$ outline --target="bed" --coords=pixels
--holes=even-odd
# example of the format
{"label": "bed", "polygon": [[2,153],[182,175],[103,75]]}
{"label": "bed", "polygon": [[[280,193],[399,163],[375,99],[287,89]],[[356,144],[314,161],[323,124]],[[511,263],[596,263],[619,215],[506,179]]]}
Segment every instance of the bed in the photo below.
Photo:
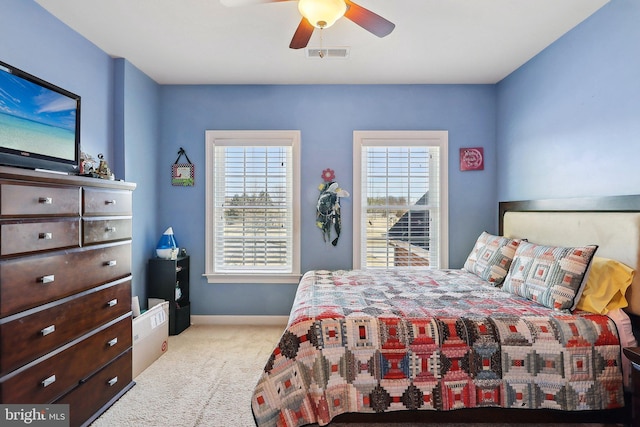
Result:
{"label": "bed", "polygon": [[632,327],[640,310],[640,275],[635,275],[640,263],[640,196],[614,196],[601,198],[500,202],[498,234],[480,233],[462,269],[435,270],[335,271],[309,271],[301,278],[287,327],[264,368],[252,395],[252,409],[257,426],[279,426],[326,425],[332,421],[392,424],[396,422],[505,422],[552,423],[583,422],[632,423],[630,365],[621,348],[636,345]]}

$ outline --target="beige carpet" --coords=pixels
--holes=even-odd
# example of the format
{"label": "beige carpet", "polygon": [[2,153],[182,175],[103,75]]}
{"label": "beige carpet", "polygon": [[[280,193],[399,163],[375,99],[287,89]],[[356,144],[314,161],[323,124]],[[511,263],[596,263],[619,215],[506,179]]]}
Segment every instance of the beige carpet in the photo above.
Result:
{"label": "beige carpet", "polygon": [[[285,326],[209,326],[193,325],[179,335],[169,337],[169,350],[135,379],[136,385],[98,419],[93,423],[91,427],[159,427],[163,426],[182,427],[255,427],[250,404],[252,391],[265,364]],[[479,423],[475,426],[498,427],[514,426],[509,424],[487,424]],[[395,427],[434,426],[438,424],[402,424]],[[346,427],[344,423],[332,423],[330,427]],[[457,424],[439,424],[442,427],[457,427]]]}
{"label": "beige carpet", "polygon": [[169,337],[169,350],[148,368],[135,378],[136,385],[105,413],[93,423],[92,427],[227,426],[255,426],[250,406],[251,393],[268,358],[285,327],[263,326],[259,327],[245,326],[207,326],[193,325],[178,335]]}

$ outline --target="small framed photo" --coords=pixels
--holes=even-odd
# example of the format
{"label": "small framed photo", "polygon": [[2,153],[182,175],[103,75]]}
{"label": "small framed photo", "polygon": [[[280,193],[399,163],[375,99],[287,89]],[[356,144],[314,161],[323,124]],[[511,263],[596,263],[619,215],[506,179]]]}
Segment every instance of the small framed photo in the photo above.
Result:
{"label": "small framed photo", "polygon": [[194,165],[190,163],[174,163],[172,166],[172,186],[194,186]]}
{"label": "small framed photo", "polygon": [[468,148],[460,148],[460,171],[471,171],[484,170],[484,156],[483,147],[472,147]]}

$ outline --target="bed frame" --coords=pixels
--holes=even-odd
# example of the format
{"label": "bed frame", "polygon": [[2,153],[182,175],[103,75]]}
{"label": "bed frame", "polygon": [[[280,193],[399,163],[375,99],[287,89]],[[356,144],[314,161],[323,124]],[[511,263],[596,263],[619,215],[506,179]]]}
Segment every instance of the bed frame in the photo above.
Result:
{"label": "bed frame", "polygon": [[[527,238],[531,241],[542,244],[573,246],[591,244],[599,244],[596,255],[619,260],[640,272],[640,195],[558,199],[499,202],[499,234],[511,237]],[[625,408],[613,410],[564,412],[555,410],[490,408],[478,408],[447,411],[403,411],[374,414],[344,413],[334,418],[333,423],[393,424],[398,423],[526,423],[533,424],[594,423],[640,425],[640,420],[633,419],[630,393],[625,399]],[[627,311],[634,326],[634,334],[639,337],[640,325],[640,273],[636,275],[626,296],[630,303]]]}
{"label": "bed frame", "polygon": [[[573,246],[592,244],[599,244],[596,256],[615,259],[640,272],[640,195],[628,195],[593,198],[558,199],[512,202],[500,202],[499,207],[499,234],[511,237],[527,238],[531,241],[543,244]],[[627,312],[636,316],[640,315],[640,273],[635,275],[634,280],[626,296],[629,302]]]}

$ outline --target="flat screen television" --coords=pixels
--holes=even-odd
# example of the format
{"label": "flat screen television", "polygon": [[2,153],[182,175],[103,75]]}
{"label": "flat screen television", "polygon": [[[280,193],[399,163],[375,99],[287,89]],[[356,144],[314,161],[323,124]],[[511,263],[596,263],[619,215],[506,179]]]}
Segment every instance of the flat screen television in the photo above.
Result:
{"label": "flat screen television", "polygon": [[80,152],[80,96],[59,87],[0,61],[0,164],[4,165],[77,174],[79,170]]}

